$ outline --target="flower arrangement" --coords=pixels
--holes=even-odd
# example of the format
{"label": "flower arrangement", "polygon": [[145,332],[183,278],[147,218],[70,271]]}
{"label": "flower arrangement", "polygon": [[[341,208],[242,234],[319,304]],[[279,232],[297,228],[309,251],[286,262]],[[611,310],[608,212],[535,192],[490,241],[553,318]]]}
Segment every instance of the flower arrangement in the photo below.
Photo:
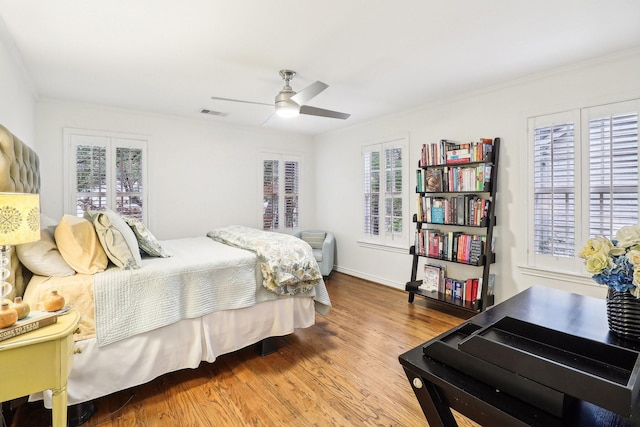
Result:
{"label": "flower arrangement", "polygon": [[620,292],[628,292],[640,299],[640,224],[622,227],[616,234],[616,238],[612,240],[602,237],[596,237],[589,239],[587,243],[581,250],[579,256],[585,260],[586,270],[591,274],[594,281],[600,284],[605,285]]}

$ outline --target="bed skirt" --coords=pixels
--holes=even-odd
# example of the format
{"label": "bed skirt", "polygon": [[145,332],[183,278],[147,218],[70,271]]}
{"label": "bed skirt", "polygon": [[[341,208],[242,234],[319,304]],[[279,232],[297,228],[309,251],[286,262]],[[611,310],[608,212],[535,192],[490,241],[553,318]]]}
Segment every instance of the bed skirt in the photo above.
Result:
{"label": "bed skirt", "polygon": [[[75,342],[73,368],[68,379],[68,405],[89,401],[125,389],[146,383],[163,374],[186,368],[197,368],[202,361],[213,362],[218,356],[232,352],[256,343],[266,338],[291,334],[297,328],[305,328],[315,324],[315,311],[313,297],[291,297],[263,302],[250,307],[234,310],[228,310],[211,313],[201,318],[189,319],[122,340],[104,347],[98,347],[96,338]],[[43,400],[46,407],[51,408],[51,391],[30,395],[30,401]]]}

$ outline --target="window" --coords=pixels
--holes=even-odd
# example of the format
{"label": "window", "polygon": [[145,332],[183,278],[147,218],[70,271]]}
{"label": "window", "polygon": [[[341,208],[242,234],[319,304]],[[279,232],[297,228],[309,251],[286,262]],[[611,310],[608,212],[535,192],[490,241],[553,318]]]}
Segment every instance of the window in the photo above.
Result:
{"label": "window", "polygon": [[639,214],[638,135],[638,121],[639,101],[631,101],[529,118],[529,139],[532,152],[531,199],[533,219],[529,232],[529,250],[528,262],[531,267],[544,268],[575,274],[585,274],[582,262],[576,256],[589,237],[599,235],[612,238],[620,227],[638,223]]}
{"label": "window", "polygon": [[66,212],[82,217],[86,209],[97,210],[108,208],[126,216],[134,217],[143,220],[147,220],[146,209],[146,160],[147,140],[137,136],[115,135],[101,132],[65,129],[65,159],[67,159],[67,171],[65,187]]}
{"label": "window", "polygon": [[299,227],[300,182],[300,157],[293,155],[285,155],[274,153],[262,153],[262,162],[263,181],[262,190],[262,222],[264,230],[278,230],[282,228],[291,229]]}
{"label": "window", "polygon": [[408,186],[407,173],[407,137],[391,140],[362,147],[363,177],[363,242],[406,248],[408,241],[407,219],[409,207],[407,201]]}

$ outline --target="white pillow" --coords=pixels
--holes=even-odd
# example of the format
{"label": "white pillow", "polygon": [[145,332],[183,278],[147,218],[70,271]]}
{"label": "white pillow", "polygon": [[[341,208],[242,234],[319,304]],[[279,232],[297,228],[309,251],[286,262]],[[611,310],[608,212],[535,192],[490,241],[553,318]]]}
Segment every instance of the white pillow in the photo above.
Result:
{"label": "white pillow", "polygon": [[135,234],[119,214],[106,208],[104,211],[86,211],[85,216],[94,226],[100,242],[109,260],[119,267],[127,269],[136,269],[141,267],[141,260],[140,251]]}
{"label": "white pillow", "polygon": [[57,223],[52,219],[45,216],[41,215],[41,239],[35,242],[30,242],[16,246],[16,252],[21,263],[34,274],[42,276],[53,277],[64,277],[73,275],[77,272],[69,266],[60,253],[55,242],[54,234]]}

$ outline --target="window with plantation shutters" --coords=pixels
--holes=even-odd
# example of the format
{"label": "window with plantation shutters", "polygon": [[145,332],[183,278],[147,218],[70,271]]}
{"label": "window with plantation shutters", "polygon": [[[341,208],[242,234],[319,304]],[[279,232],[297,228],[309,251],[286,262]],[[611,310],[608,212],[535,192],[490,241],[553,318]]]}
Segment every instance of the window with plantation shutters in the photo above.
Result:
{"label": "window with plantation shutters", "polygon": [[262,185],[262,221],[263,229],[268,230],[291,229],[299,227],[300,172],[300,157],[295,155],[285,155],[277,153],[262,153],[262,172],[263,176]]}
{"label": "window with plantation shutters", "polygon": [[638,199],[639,195],[638,116],[640,101],[636,100],[529,118],[529,136],[531,151],[531,186],[532,222],[529,226],[528,267],[553,270],[571,274],[585,274],[584,267],[577,257],[580,249],[591,236],[602,236],[613,238],[621,227],[638,223],[639,213]]}
{"label": "window with plantation shutters", "polygon": [[373,150],[363,152],[364,166],[364,231],[365,235],[374,236],[378,236],[380,231],[380,177],[381,173],[380,166],[380,151]]}
{"label": "window with plantation shutters", "polygon": [[575,192],[574,123],[554,123],[549,125],[534,128],[534,246],[536,254],[559,256],[573,256],[575,237]]}
{"label": "window with plantation shutters", "polygon": [[284,161],[284,187],[285,209],[285,228],[294,228],[299,226],[298,218],[299,204],[299,187],[298,189],[299,174],[298,169],[300,164],[296,161]]}
{"label": "window with plantation shutters", "polygon": [[390,147],[384,149],[385,157],[385,222],[385,232],[394,235],[402,235],[403,229],[403,181],[402,152],[402,148],[398,147]]}
{"label": "window with plantation shutters", "polygon": [[82,217],[86,210],[102,210],[108,208],[125,216],[134,217],[146,221],[146,151],[147,141],[136,136],[127,136],[102,132],[71,129],[65,129],[65,157],[67,161],[65,189],[66,212]]}
{"label": "window with plantation shutters", "polygon": [[363,183],[363,242],[399,247],[403,247],[407,245],[408,234],[406,224],[408,220],[408,162],[406,157],[408,142],[406,137],[395,139],[362,147]]}
{"label": "window with plantation shutters", "polygon": [[589,236],[605,236],[612,239],[621,227],[638,223],[638,113],[626,113],[594,118],[590,118],[588,122],[589,146],[589,168],[590,172],[589,187]]}

